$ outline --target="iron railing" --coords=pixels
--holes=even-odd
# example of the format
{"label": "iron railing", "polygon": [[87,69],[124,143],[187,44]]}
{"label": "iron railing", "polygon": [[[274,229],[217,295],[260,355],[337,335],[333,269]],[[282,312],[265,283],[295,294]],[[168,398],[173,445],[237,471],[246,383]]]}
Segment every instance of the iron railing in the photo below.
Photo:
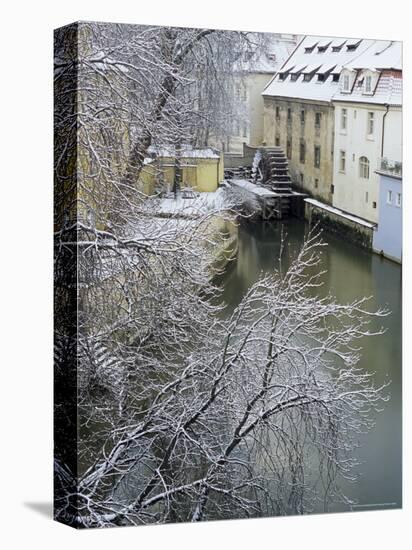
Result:
{"label": "iron railing", "polygon": [[381,157],[378,162],[378,171],[382,172],[386,174],[401,177],[402,175],[402,161],[395,161],[385,157]]}

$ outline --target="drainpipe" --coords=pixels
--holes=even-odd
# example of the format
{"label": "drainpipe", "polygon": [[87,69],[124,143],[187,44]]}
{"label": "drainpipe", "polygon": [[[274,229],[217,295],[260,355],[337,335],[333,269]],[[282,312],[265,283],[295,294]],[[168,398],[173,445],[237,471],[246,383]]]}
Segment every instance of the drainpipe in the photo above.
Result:
{"label": "drainpipe", "polygon": [[385,125],[385,118],[388,113],[390,105],[385,103],[386,111],[383,116],[382,131],[381,153],[381,158],[383,158],[384,146]]}

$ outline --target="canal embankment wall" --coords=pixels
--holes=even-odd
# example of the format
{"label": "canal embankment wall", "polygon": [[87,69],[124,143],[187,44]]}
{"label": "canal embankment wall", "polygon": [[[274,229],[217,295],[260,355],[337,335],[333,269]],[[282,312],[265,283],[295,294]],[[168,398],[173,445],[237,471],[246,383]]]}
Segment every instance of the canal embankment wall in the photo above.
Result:
{"label": "canal embankment wall", "polygon": [[323,228],[332,233],[340,236],[368,250],[373,250],[373,237],[376,224],[367,221],[320,202],[315,199],[305,199],[305,217],[310,225],[318,224]]}

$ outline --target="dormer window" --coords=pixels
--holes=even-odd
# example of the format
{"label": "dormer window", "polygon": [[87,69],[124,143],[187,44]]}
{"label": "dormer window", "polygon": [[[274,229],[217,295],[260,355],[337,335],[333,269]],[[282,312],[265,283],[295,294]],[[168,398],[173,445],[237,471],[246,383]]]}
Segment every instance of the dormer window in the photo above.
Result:
{"label": "dormer window", "polygon": [[321,43],[319,44],[317,50],[318,48],[318,53],[324,53],[327,49],[331,43],[331,41],[323,43]]}
{"label": "dormer window", "polygon": [[346,44],[346,48],[348,52],[352,52],[356,50],[358,47],[361,41],[360,39],[356,39],[352,40],[349,40]]}
{"label": "dormer window", "polygon": [[274,54],[267,54],[267,56],[268,60],[272,61],[276,61],[276,54],[272,53]]}
{"label": "dormer window", "polygon": [[318,74],[317,76],[317,80],[320,82],[324,82],[325,80],[325,75],[323,74]]}
{"label": "dormer window", "polygon": [[315,43],[307,45],[305,48],[304,52],[307,53],[311,53],[313,52],[315,48],[318,43],[319,42],[315,42]]}
{"label": "dormer window", "polygon": [[335,73],[337,74],[333,74],[332,77],[332,81],[334,82],[338,82],[339,80],[339,74]]}
{"label": "dormer window", "polygon": [[299,73],[295,73],[291,75],[291,81],[297,81],[300,75]]}
{"label": "dormer window", "polygon": [[341,39],[338,41],[336,41],[332,43],[332,49],[331,47],[332,52],[340,52],[342,48],[346,41],[345,39]]}

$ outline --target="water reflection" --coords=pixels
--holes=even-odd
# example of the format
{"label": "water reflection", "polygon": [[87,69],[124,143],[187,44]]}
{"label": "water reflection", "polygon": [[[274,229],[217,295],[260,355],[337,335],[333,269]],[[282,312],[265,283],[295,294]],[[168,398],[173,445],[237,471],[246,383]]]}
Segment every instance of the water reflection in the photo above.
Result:
{"label": "water reflection", "polygon": [[[376,427],[369,433],[361,437],[356,453],[362,464],[358,469],[360,476],[356,483],[343,482],[342,487],[348,496],[357,500],[359,504],[354,510],[398,508],[402,505],[401,450],[401,343],[401,266],[361,249],[340,238],[324,234],[323,238],[329,245],[323,249],[321,268],[327,271],[320,293],[330,293],[341,302],[349,302],[363,296],[372,296],[369,306],[371,310],[386,306],[392,313],[386,318],[374,320],[371,328],[377,328],[383,323],[386,329],[385,334],[364,339],[360,343],[362,350],[361,367],[375,374],[376,385],[391,380],[390,391],[391,399],[386,405],[384,411],[376,415]],[[227,305],[226,314],[230,313],[239,302],[246,291],[264,272],[273,271],[278,265],[282,230],[286,233],[288,245],[283,263],[287,265],[300,247],[307,229],[303,221],[292,220],[281,224],[252,224],[239,228],[240,236],[238,258],[230,268],[224,278],[223,299]],[[351,509],[348,505],[337,504],[330,507],[330,511],[342,511]]]}

